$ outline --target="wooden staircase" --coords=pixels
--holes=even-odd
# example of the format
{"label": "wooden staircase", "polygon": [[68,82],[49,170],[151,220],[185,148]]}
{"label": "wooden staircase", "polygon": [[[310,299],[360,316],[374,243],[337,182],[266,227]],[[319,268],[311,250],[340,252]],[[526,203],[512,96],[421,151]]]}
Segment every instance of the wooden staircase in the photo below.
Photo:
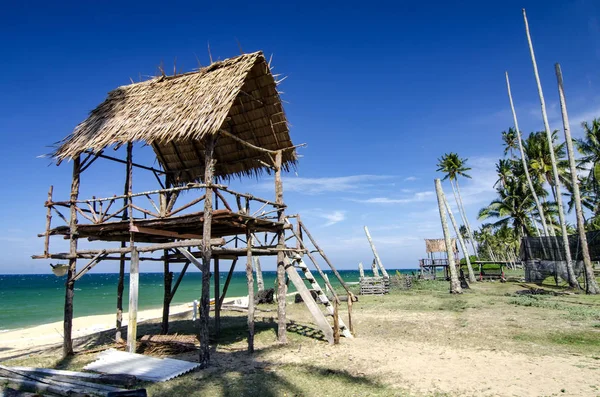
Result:
{"label": "wooden staircase", "polygon": [[[335,312],[333,305],[303,260],[301,255],[297,253],[289,253],[285,259],[286,273],[300,294],[304,302],[314,318],[318,326],[321,330],[330,344],[334,344],[334,327],[329,322],[328,317],[334,318]],[[340,332],[344,337],[353,338],[352,334],[341,318],[338,313],[338,324]],[[304,281],[308,281],[315,292],[319,301],[325,308],[325,314],[321,309],[311,294]],[[297,269],[303,273],[304,278],[301,277]],[[333,299],[337,299],[336,295]]]}

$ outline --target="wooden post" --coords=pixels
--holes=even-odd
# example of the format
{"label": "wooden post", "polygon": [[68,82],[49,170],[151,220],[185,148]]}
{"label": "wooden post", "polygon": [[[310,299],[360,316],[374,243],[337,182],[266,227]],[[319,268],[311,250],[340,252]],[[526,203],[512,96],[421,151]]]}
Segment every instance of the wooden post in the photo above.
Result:
{"label": "wooden post", "polygon": [[352,313],[353,299],[350,299],[350,296],[347,302],[348,306],[348,326],[350,333],[354,336],[355,334],[352,321]]}
{"label": "wooden post", "polygon": [[446,213],[444,206],[445,199],[444,197],[440,179],[435,179],[435,186],[440,216],[444,237],[448,261],[448,265],[450,272],[450,293],[462,293],[462,289],[458,278],[451,239],[447,224]]}
{"label": "wooden post", "polygon": [[523,14],[528,42],[536,81],[539,95],[544,125],[547,139],[549,147],[549,151],[552,168],[555,195],[560,223],[566,263],[567,271],[569,285],[574,288],[581,288],[574,274],[573,265],[570,249],[562,198],[560,186],[560,181],[556,162],[551,130],[549,125],[544,97],[538,71],[527,19],[525,9],[523,9]]}
{"label": "wooden post", "polygon": [[247,239],[247,257],[246,270],[248,293],[248,316],[247,320],[248,326],[248,352],[253,354],[254,350],[254,315],[255,311],[254,298],[254,285],[252,263],[252,235],[249,230],[246,235]]}
{"label": "wooden post", "polygon": [[257,255],[253,257],[255,268],[257,285],[259,293],[263,292],[265,288],[261,265],[260,261]]}
{"label": "wooden post", "polygon": [[220,300],[220,276],[219,261],[219,257],[213,259],[214,268],[214,272],[213,276],[214,280],[214,299],[215,303],[214,307],[215,313],[215,335],[217,339],[220,332],[220,306],[217,304]]}
{"label": "wooden post", "polygon": [[205,140],[205,171],[204,182],[207,186],[204,207],[203,239],[202,250],[202,285],[200,309],[199,334],[200,344],[199,362],[201,368],[206,368],[209,364],[210,355],[209,346],[209,322],[210,300],[210,266],[212,251],[210,242],[212,226],[213,198],[213,184],[215,161],[213,157],[214,153],[214,136],[208,136]]}
{"label": "wooden post", "polygon": [[[119,276],[117,290],[117,302],[116,325],[115,340],[118,344],[123,342],[122,332],[121,328],[123,319],[123,299],[124,285],[125,263],[125,253],[121,253],[119,263]],[[126,172],[124,188],[124,195],[127,195],[130,189],[130,180],[132,172],[132,160],[126,161]],[[132,154],[132,144],[130,141],[127,146],[127,158],[131,160]],[[121,218],[124,222],[128,217],[129,211],[124,211]],[[122,241],[120,244],[121,249],[126,248],[126,242]],[[123,204],[125,207],[128,203],[128,199],[126,196],[123,200]]]}
{"label": "wooden post", "polygon": [[374,276],[375,277],[379,277],[379,273],[378,268],[376,263],[376,259],[374,258],[372,263],[371,265]]}
{"label": "wooden post", "polygon": [[[287,287],[285,281],[285,276],[286,272],[284,263],[285,255],[282,250],[285,246],[285,235],[284,230],[281,226],[277,233],[278,237],[278,247],[280,250],[277,254],[277,273],[278,289],[277,293],[278,307],[278,341],[281,343],[287,343],[286,324],[286,301]],[[275,187],[276,203],[280,204],[284,204],[283,195],[283,188],[281,176],[282,162],[282,151],[277,151],[275,158]],[[279,207],[278,212],[278,222],[282,224],[286,221],[283,207]]]}
{"label": "wooden post", "polygon": [[[69,238],[70,244],[70,254],[75,256],[77,251],[77,213],[75,201],[78,199],[80,183],[80,172],[81,160],[79,154],[73,161],[73,166],[72,181],[70,199],[70,234]],[[63,358],[73,354],[72,335],[73,306],[74,290],[74,282],[67,282],[65,295],[64,318]],[[71,280],[76,273],[76,256],[69,260],[69,267],[67,276],[67,280]]]}
{"label": "wooden post", "polygon": [[52,208],[50,204],[52,202],[53,188],[52,184],[49,189],[48,194],[46,205],[47,206],[46,223],[46,232],[44,242],[44,256],[49,256],[49,242],[51,225],[52,213]]}
{"label": "wooden post", "polygon": [[221,296],[219,302],[219,308],[221,308],[228,289],[229,284],[236,265],[238,258],[236,257],[237,258],[233,259],[232,263],[225,282],[222,295]]}
{"label": "wooden post", "polygon": [[376,250],[375,246],[373,242],[367,226],[363,226],[368,240],[374,255],[376,263],[379,267],[382,273],[383,277],[388,278],[389,278],[389,276],[381,261],[379,256]]}
{"label": "wooden post", "polygon": [[135,353],[136,349],[137,325],[138,294],[139,282],[139,255],[135,246],[132,247],[130,262],[130,276],[129,297],[128,318],[127,345],[127,351],[131,353]]}
{"label": "wooden post", "polygon": [[455,219],[448,202],[444,195],[444,203],[449,215],[452,224],[460,244],[462,250],[465,256],[465,260],[467,265],[469,282],[473,283],[477,281],[476,280],[472,266],[470,260],[468,251],[465,243],[460,232],[459,227]]}
{"label": "wooden post", "polygon": [[586,291],[589,294],[600,294],[600,289],[596,281],[590,257],[586,234],[580,195],[579,184],[572,141],[564,91],[562,74],[560,66],[557,62],[555,69],[558,82],[559,97],[560,101],[563,125],[571,175],[575,205],[577,222],[577,226],[585,269]]}
{"label": "wooden post", "polygon": [[363,263],[361,262],[359,262],[358,266],[359,272],[359,276],[360,278],[364,278],[365,277],[364,272]]}
{"label": "wooden post", "polygon": [[[339,344],[340,338],[339,316],[339,304],[337,300],[334,300],[334,305],[333,324],[334,322],[333,329],[333,334],[334,344]],[[350,298],[349,301],[351,300]]]}
{"label": "wooden post", "polygon": [[172,284],[173,274],[170,270],[168,255],[168,250],[164,250],[163,268],[164,272],[164,289],[163,310],[162,319],[161,334],[168,334],[169,328],[169,316],[171,297],[171,288]]}

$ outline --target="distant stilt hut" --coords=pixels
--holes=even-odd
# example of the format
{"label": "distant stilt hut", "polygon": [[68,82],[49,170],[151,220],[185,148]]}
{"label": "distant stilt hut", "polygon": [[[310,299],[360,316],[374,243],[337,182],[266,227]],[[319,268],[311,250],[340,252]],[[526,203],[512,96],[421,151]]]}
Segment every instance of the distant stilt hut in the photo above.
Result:
{"label": "distant stilt hut", "polygon": [[[421,259],[419,261],[419,276],[423,279],[436,279],[436,272],[441,268],[444,273],[445,279],[449,279],[449,265],[448,256],[444,239],[425,239],[426,250],[427,258]],[[452,250],[455,256],[454,258],[456,263],[459,263],[457,240],[451,238]]]}

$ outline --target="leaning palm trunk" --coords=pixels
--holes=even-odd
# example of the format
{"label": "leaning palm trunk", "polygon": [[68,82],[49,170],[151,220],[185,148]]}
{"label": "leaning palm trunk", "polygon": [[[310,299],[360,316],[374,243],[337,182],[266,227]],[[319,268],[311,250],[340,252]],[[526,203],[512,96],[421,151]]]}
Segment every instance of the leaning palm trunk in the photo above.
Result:
{"label": "leaning palm trunk", "polygon": [[458,278],[451,241],[450,233],[449,233],[444,205],[445,200],[440,179],[435,179],[435,186],[439,210],[440,216],[448,259],[448,265],[450,273],[450,292],[458,294],[462,293],[462,289]]}
{"label": "leaning palm trunk", "polygon": [[560,190],[560,183],[551,132],[549,125],[544,98],[536,62],[527,19],[525,9],[523,9],[523,14],[528,42],[536,81],[540,100],[543,120],[549,147],[550,157],[552,165],[552,171],[555,188],[556,199],[558,206],[559,217],[565,254],[568,279],[569,285],[575,288],[579,288],[579,284],[574,274],[572,261],[563,206]]}
{"label": "leaning palm trunk", "polygon": [[568,156],[570,170],[572,179],[573,193],[575,204],[577,223],[577,227],[579,235],[585,269],[586,283],[586,293],[591,294],[596,294],[600,293],[600,289],[596,281],[590,257],[584,223],[583,213],[577,176],[577,172],[572,141],[564,92],[562,75],[560,65],[557,63],[555,67],[558,84],[559,95],[563,124]]}
{"label": "leaning palm trunk", "polygon": [[472,283],[476,282],[476,280],[470,260],[468,251],[462,235],[460,234],[459,227],[455,219],[447,200],[444,195],[444,202],[445,206],[458,239],[462,250],[465,256],[466,265],[467,265],[469,281]]}
{"label": "leaning palm trunk", "polygon": [[521,158],[522,165],[525,173],[528,185],[533,197],[541,220],[542,226],[544,232],[544,236],[550,236],[548,229],[543,208],[535,191],[528,169],[528,165],[526,160],[519,127],[515,109],[512,97],[510,83],[509,79],[508,72],[505,72],[508,93],[509,99],[514,121],[518,141]]}
{"label": "leaning palm trunk", "polygon": [[[476,249],[472,231],[471,230],[466,213],[462,204],[462,200],[460,195],[460,191],[458,187],[458,180],[455,180],[456,186],[456,191],[451,179],[450,181],[453,191],[454,196],[462,219],[468,234],[470,243],[473,249],[473,253],[477,256],[477,249]],[[458,190],[458,195],[456,194]]]}

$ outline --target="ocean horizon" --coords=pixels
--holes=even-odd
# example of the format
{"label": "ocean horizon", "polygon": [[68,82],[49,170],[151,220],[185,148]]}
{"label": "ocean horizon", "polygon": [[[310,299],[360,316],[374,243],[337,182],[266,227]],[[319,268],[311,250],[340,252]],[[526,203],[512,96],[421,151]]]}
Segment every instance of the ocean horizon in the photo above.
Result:
{"label": "ocean horizon", "polygon": [[[66,277],[57,277],[52,274],[9,274],[0,276],[0,297],[2,304],[0,311],[0,333],[6,331],[59,321],[63,319],[65,283]],[[116,313],[118,273],[88,273],[75,283],[74,317],[78,317]],[[162,272],[140,274],[139,301],[138,310],[148,310],[162,307],[163,301],[164,281]],[[201,289],[201,272],[189,272],[184,276],[171,305],[184,304],[200,298]],[[247,283],[245,271],[237,271],[233,273],[227,294],[230,297],[247,295]],[[357,282],[359,278],[359,270],[338,270],[344,282]],[[276,271],[263,271],[265,288],[275,287]],[[123,300],[123,310],[127,312],[128,300],[129,274],[125,273]],[[334,289],[340,285],[332,271],[325,271]],[[391,275],[397,270],[402,273],[410,273],[417,269],[388,269]],[[220,284],[222,290],[228,272],[220,272]],[[214,297],[214,282],[211,278],[211,297]],[[174,271],[173,285],[179,274]],[[288,291],[295,291],[291,283]],[[323,288],[320,277],[315,275]],[[312,269],[313,274],[318,273]]]}

